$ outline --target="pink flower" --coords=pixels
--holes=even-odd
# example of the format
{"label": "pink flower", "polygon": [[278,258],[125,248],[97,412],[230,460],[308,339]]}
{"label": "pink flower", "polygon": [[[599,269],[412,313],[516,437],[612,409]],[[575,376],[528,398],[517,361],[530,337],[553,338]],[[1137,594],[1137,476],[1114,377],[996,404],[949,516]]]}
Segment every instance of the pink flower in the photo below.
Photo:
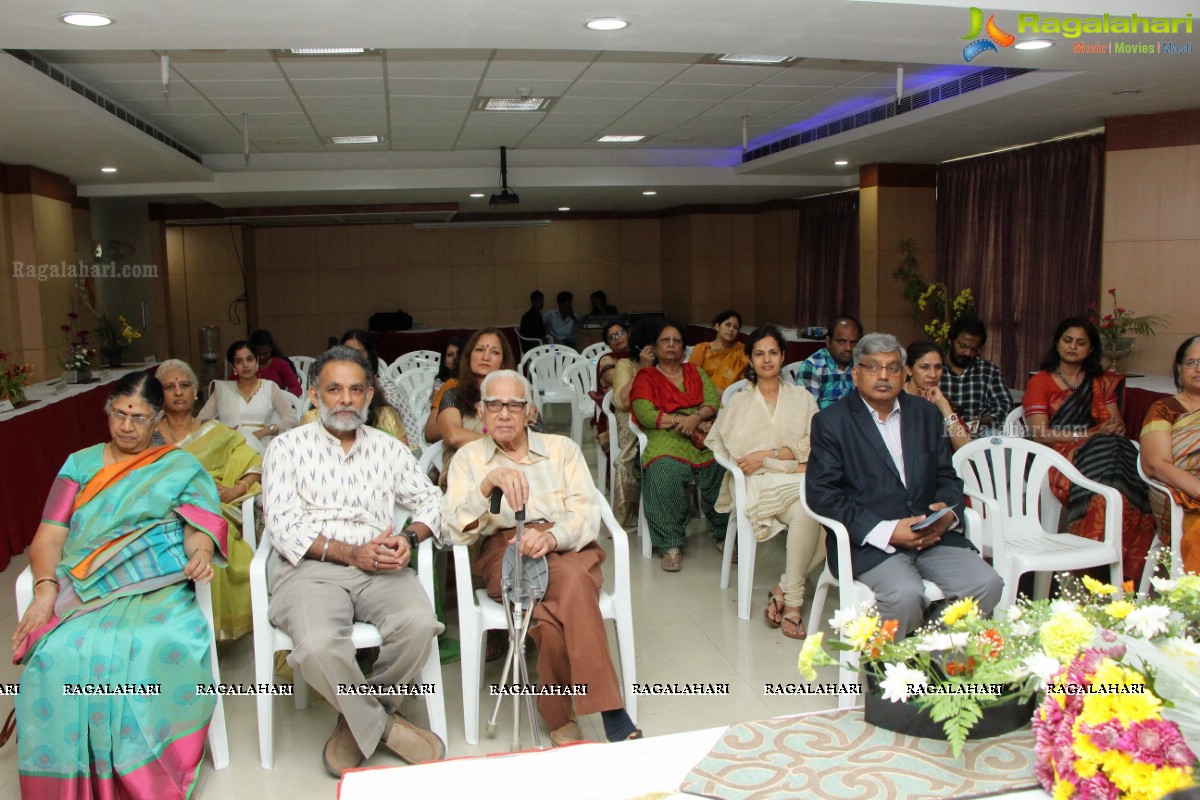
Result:
{"label": "pink flower", "polygon": [[1118,314],[1122,314],[1126,313],[1126,309],[1122,307],[1118,307],[1117,306],[1116,311]]}
{"label": "pink flower", "polygon": [[1103,318],[1105,322],[1111,322],[1113,319],[1113,314],[1109,314],[1104,316],[1104,318]]}
{"label": "pink flower", "polygon": [[1110,288],[1108,291],[1109,294],[1115,298],[1116,292],[1115,286],[1114,288]]}
{"label": "pink flower", "polygon": [[1078,784],[1078,792],[1073,796],[1083,800],[1117,800],[1121,795],[1120,791],[1108,778],[1102,771],[1091,778]]}
{"label": "pink flower", "polygon": [[75,312],[72,311],[67,314],[68,318],[74,320],[74,319],[78,319],[79,315]]}
{"label": "pink flower", "polygon": [[66,333],[70,333],[71,331],[71,326],[66,324],[60,326],[60,330]]}

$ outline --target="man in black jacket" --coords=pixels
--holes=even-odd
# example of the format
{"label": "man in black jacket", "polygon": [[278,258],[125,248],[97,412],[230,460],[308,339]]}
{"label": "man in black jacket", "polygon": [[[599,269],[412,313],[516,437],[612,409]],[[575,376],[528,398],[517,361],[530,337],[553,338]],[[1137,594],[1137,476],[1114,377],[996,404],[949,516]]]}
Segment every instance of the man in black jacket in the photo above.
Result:
{"label": "man in black jacket", "polygon": [[[871,587],[881,619],[898,619],[897,640],[921,625],[926,607],[922,579],[936,583],[950,600],[974,596],[983,614],[990,614],[1000,599],[1004,581],[984,562],[963,535],[959,517],[964,505],[961,482],[952,465],[949,443],[936,406],[903,390],[905,351],[892,335],[875,333],[863,337],[853,351],[855,390],[814,417],[806,482],[806,499],[812,511],[843,523],[849,532],[853,577]],[[839,573],[834,535],[827,533],[827,552],[832,573]],[[950,511],[923,527],[926,517],[946,508]]]}

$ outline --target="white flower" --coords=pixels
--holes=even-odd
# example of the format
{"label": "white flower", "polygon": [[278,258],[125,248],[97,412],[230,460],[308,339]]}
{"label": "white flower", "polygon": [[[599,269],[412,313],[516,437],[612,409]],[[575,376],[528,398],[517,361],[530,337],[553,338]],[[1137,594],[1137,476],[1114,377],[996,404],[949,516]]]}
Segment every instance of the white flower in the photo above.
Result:
{"label": "white flower", "polygon": [[1022,637],[1031,636],[1037,631],[1037,628],[1028,622],[1021,621],[1014,624],[1010,630],[1013,635]]}
{"label": "white flower", "polygon": [[1023,618],[1024,610],[1020,605],[1012,605],[1007,612],[1007,617],[1009,621],[1016,622]]}
{"label": "white flower", "polygon": [[912,694],[910,687],[918,686],[923,687],[928,686],[928,680],[925,673],[902,664],[890,663],[885,666],[885,677],[880,683],[884,699],[893,702],[906,702]]}
{"label": "white flower", "polygon": [[845,609],[839,608],[829,622],[831,628],[838,631],[842,631],[845,628],[852,622],[862,616],[869,607],[865,605],[858,608]]}
{"label": "white flower", "polygon": [[1172,637],[1162,644],[1162,648],[1167,654],[1175,658],[1188,662],[1189,669],[1200,670],[1200,644],[1190,638]]}
{"label": "white flower", "polygon": [[1170,608],[1160,605],[1148,605],[1136,609],[1127,615],[1124,621],[1126,631],[1134,631],[1139,635],[1148,639],[1166,632],[1168,619],[1171,613]]}
{"label": "white flower", "polygon": [[1078,607],[1074,601],[1060,599],[1051,602],[1050,607],[1052,614],[1063,614],[1078,611]]}
{"label": "white flower", "polygon": [[1029,674],[1035,675],[1039,678],[1043,685],[1047,685],[1055,674],[1062,668],[1058,660],[1042,652],[1038,652],[1025,658],[1022,662],[1022,666],[1027,670]]}
{"label": "white flower", "polygon": [[970,632],[960,632],[952,633],[939,631],[927,634],[915,645],[915,649],[922,652],[940,652],[953,650],[965,646],[970,638]]}
{"label": "white flower", "polygon": [[1151,577],[1151,583],[1154,589],[1161,594],[1165,594],[1175,589],[1177,584],[1174,580],[1156,577]]}

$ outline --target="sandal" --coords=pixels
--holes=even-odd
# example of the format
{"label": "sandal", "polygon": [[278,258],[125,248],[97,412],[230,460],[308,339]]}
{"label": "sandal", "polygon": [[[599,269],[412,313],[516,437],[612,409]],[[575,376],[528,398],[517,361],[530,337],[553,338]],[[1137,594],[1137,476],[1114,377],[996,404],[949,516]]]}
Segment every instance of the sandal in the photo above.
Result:
{"label": "sandal", "polygon": [[681,560],[682,554],[680,548],[669,548],[662,556],[661,566],[664,571],[671,572],[678,572],[681,568]]}
{"label": "sandal", "polygon": [[764,611],[764,617],[768,625],[774,628],[779,628],[783,618],[783,613],[785,609],[784,598],[781,587],[778,585],[768,592],[768,603]]}
{"label": "sandal", "polygon": [[807,635],[806,628],[801,615],[801,609],[797,607],[784,606],[784,610],[781,620],[781,628],[784,635],[790,638],[797,639],[805,639]]}

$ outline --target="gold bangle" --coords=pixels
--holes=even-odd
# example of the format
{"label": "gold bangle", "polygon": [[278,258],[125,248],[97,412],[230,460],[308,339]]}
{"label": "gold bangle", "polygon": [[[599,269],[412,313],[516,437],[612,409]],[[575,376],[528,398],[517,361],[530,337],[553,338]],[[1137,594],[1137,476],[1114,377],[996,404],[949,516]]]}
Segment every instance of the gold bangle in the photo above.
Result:
{"label": "gold bangle", "polygon": [[33,587],[34,591],[43,583],[51,583],[55,586],[56,590],[60,590],[61,588],[58,580],[53,577],[43,577],[35,580]]}

